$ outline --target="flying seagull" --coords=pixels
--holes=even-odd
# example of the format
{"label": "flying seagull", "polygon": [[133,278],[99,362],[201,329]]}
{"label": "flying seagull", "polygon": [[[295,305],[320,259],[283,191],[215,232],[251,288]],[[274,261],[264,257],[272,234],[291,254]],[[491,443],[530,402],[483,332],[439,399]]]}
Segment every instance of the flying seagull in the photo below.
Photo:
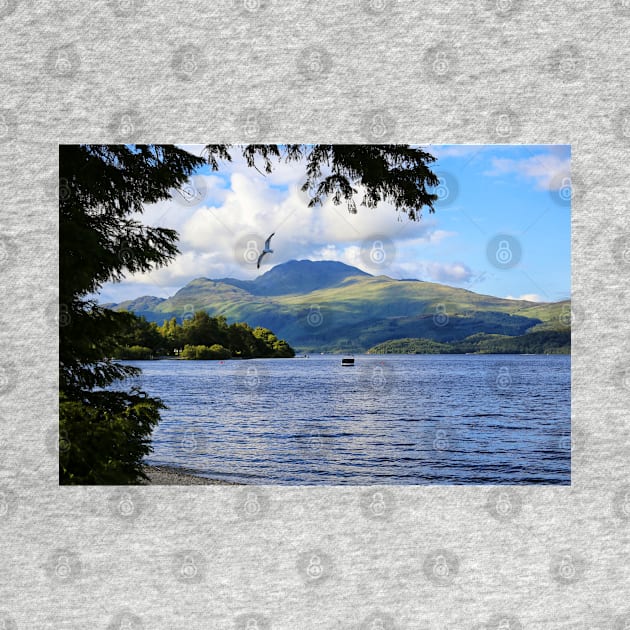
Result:
{"label": "flying seagull", "polygon": [[260,268],[260,265],[263,258],[265,254],[269,253],[273,253],[273,251],[270,247],[270,242],[275,233],[272,233],[267,239],[265,242],[263,250],[259,256],[258,259],[257,264],[257,268]]}

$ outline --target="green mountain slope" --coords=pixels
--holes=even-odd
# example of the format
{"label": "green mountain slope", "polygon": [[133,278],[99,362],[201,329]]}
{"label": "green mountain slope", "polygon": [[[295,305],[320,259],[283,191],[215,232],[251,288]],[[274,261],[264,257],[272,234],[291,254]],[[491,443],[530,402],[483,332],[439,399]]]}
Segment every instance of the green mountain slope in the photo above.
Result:
{"label": "green mountain slope", "polygon": [[476,333],[516,336],[536,330],[568,330],[569,302],[539,303],[501,299],[434,283],[412,280],[394,280],[385,276],[374,277],[342,263],[299,261],[292,261],[276,267],[254,281],[238,281],[242,286],[234,286],[229,278],[219,281],[201,278],[192,281],[167,300],[143,298],[118,305],[118,309],[132,310],[159,324],[173,316],[180,320],[196,310],[206,310],[211,316],[224,315],[229,322],[244,321],[253,326],[263,326],[272,330],[300,351],[364,351],[377,344],[394,339],[421,338],[442,342],[460,341]]}

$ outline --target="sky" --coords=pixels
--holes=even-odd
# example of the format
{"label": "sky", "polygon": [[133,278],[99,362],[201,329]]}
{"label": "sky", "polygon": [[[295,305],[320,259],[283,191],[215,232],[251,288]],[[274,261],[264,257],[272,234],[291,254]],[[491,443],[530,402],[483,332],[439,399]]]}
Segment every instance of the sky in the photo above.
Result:
{"label": "sky", "polygon": [[[146,295],[169,297],[191,280],[199,277],[252,279],[278,264],[297,259],[342,261],[375,275],[435,282],[504,298],[549,302],[570,298],[571,218],[570,145],[422,145],[422,149],[438,158],[431,166],[441,183],[431,191],[440,195],[432,215],[426,209],[420,221],[414,222],[385,202],[374,209],[358,206],[358,214],[350,214],[345,203],[337,206],[329,199],[321,206],[308,208],[309,196],[300,190],[304,177],[303,163],[277,163],[269,176],[248,167],[236,153],[232,163],[224,163],[219,172],[211,172],[207,166],[200,168],[183,191],[174,191],[171,199],[146,206],[143,214],[135,217],[145,224],[175,229],[179,234],[179,255],[168,266],[142,274],[128,275],[122,282],[104,284],[98,301],[117,302]],[[271,254],[266,255],[259,271],[254,261],[265,239],[274,231]],[[203,145],[181,145],[192,153],[201,154]]]}

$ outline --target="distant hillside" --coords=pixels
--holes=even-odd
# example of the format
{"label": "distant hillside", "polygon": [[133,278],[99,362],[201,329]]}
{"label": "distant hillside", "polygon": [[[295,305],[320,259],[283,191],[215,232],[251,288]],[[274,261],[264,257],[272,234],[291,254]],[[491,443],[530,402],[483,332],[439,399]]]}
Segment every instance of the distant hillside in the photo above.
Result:
{"label": "distant hillside", "polygon": [[227,278],[216,280],[201,278],[192,281],[167,300],[147,296],[113,306],[119,310],[131,310],[159,324],[175,316],[180,321],[195,311],[204,310],[213,316],[224,315],[229,322],[241,321],[271,329],[300,351],[360,352],[386,341],[407,338],[421,338],[443,343],[463,340],[477,333],[517,336],[536,331],[569,331],[570,302],[540,303],[502,299],[433,283],[415,280],[395,280],[385,276],[372,276],[354,267],[333,261],[292,261],[278,265],[251,282]]}
{"label": "distant hillside", "polygon": [[152,311],[156,309],[158,305],[165,301],[165,299],[152,296],[144,296],[132,300],[128,300],[123,302],[118,305],[119,309],[139,311]]}
{"label": "distant hillside", "polygon": [[446,354],[451,353],[464,354],[570,354],[571,344],[571,335],[570,330],[561,331],[545,330],[540,330],[523,335],[513,336],[478,333],[459,341],[443,343],[421,338],[396,339],[378,344],[368,350],[368,354]]}
{"label": "distant hillside", "polygon": [[131,300],[127,300],[119,304],[111,303],[106,303],[101,306],[115,310],[125,310],[134,312],[136,315],[144,317],[150,321],[157,321],[154,314],[158,312],[158,308],[161,303],[166,301],[165,299],[153,296],[144,296]]}

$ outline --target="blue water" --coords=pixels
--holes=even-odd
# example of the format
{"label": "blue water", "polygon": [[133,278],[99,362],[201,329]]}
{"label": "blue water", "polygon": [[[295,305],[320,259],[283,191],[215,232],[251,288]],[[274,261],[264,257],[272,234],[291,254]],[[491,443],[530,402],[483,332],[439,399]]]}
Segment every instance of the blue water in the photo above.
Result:
{"label": "blue water", "polygon": [[211,478],[260,484],[570,484],[570,357],[547,355],[436,355],[386,356],[355,356],[355,367],[341,367],[341,356],[313,356],[306,358],[239,361],[172,361],[128,362],[141,368],[144,374],[132,381],[151,395],[160,397],[168,406],[153,434],[153,452],[147,459],[147,463],[182,467]]}

